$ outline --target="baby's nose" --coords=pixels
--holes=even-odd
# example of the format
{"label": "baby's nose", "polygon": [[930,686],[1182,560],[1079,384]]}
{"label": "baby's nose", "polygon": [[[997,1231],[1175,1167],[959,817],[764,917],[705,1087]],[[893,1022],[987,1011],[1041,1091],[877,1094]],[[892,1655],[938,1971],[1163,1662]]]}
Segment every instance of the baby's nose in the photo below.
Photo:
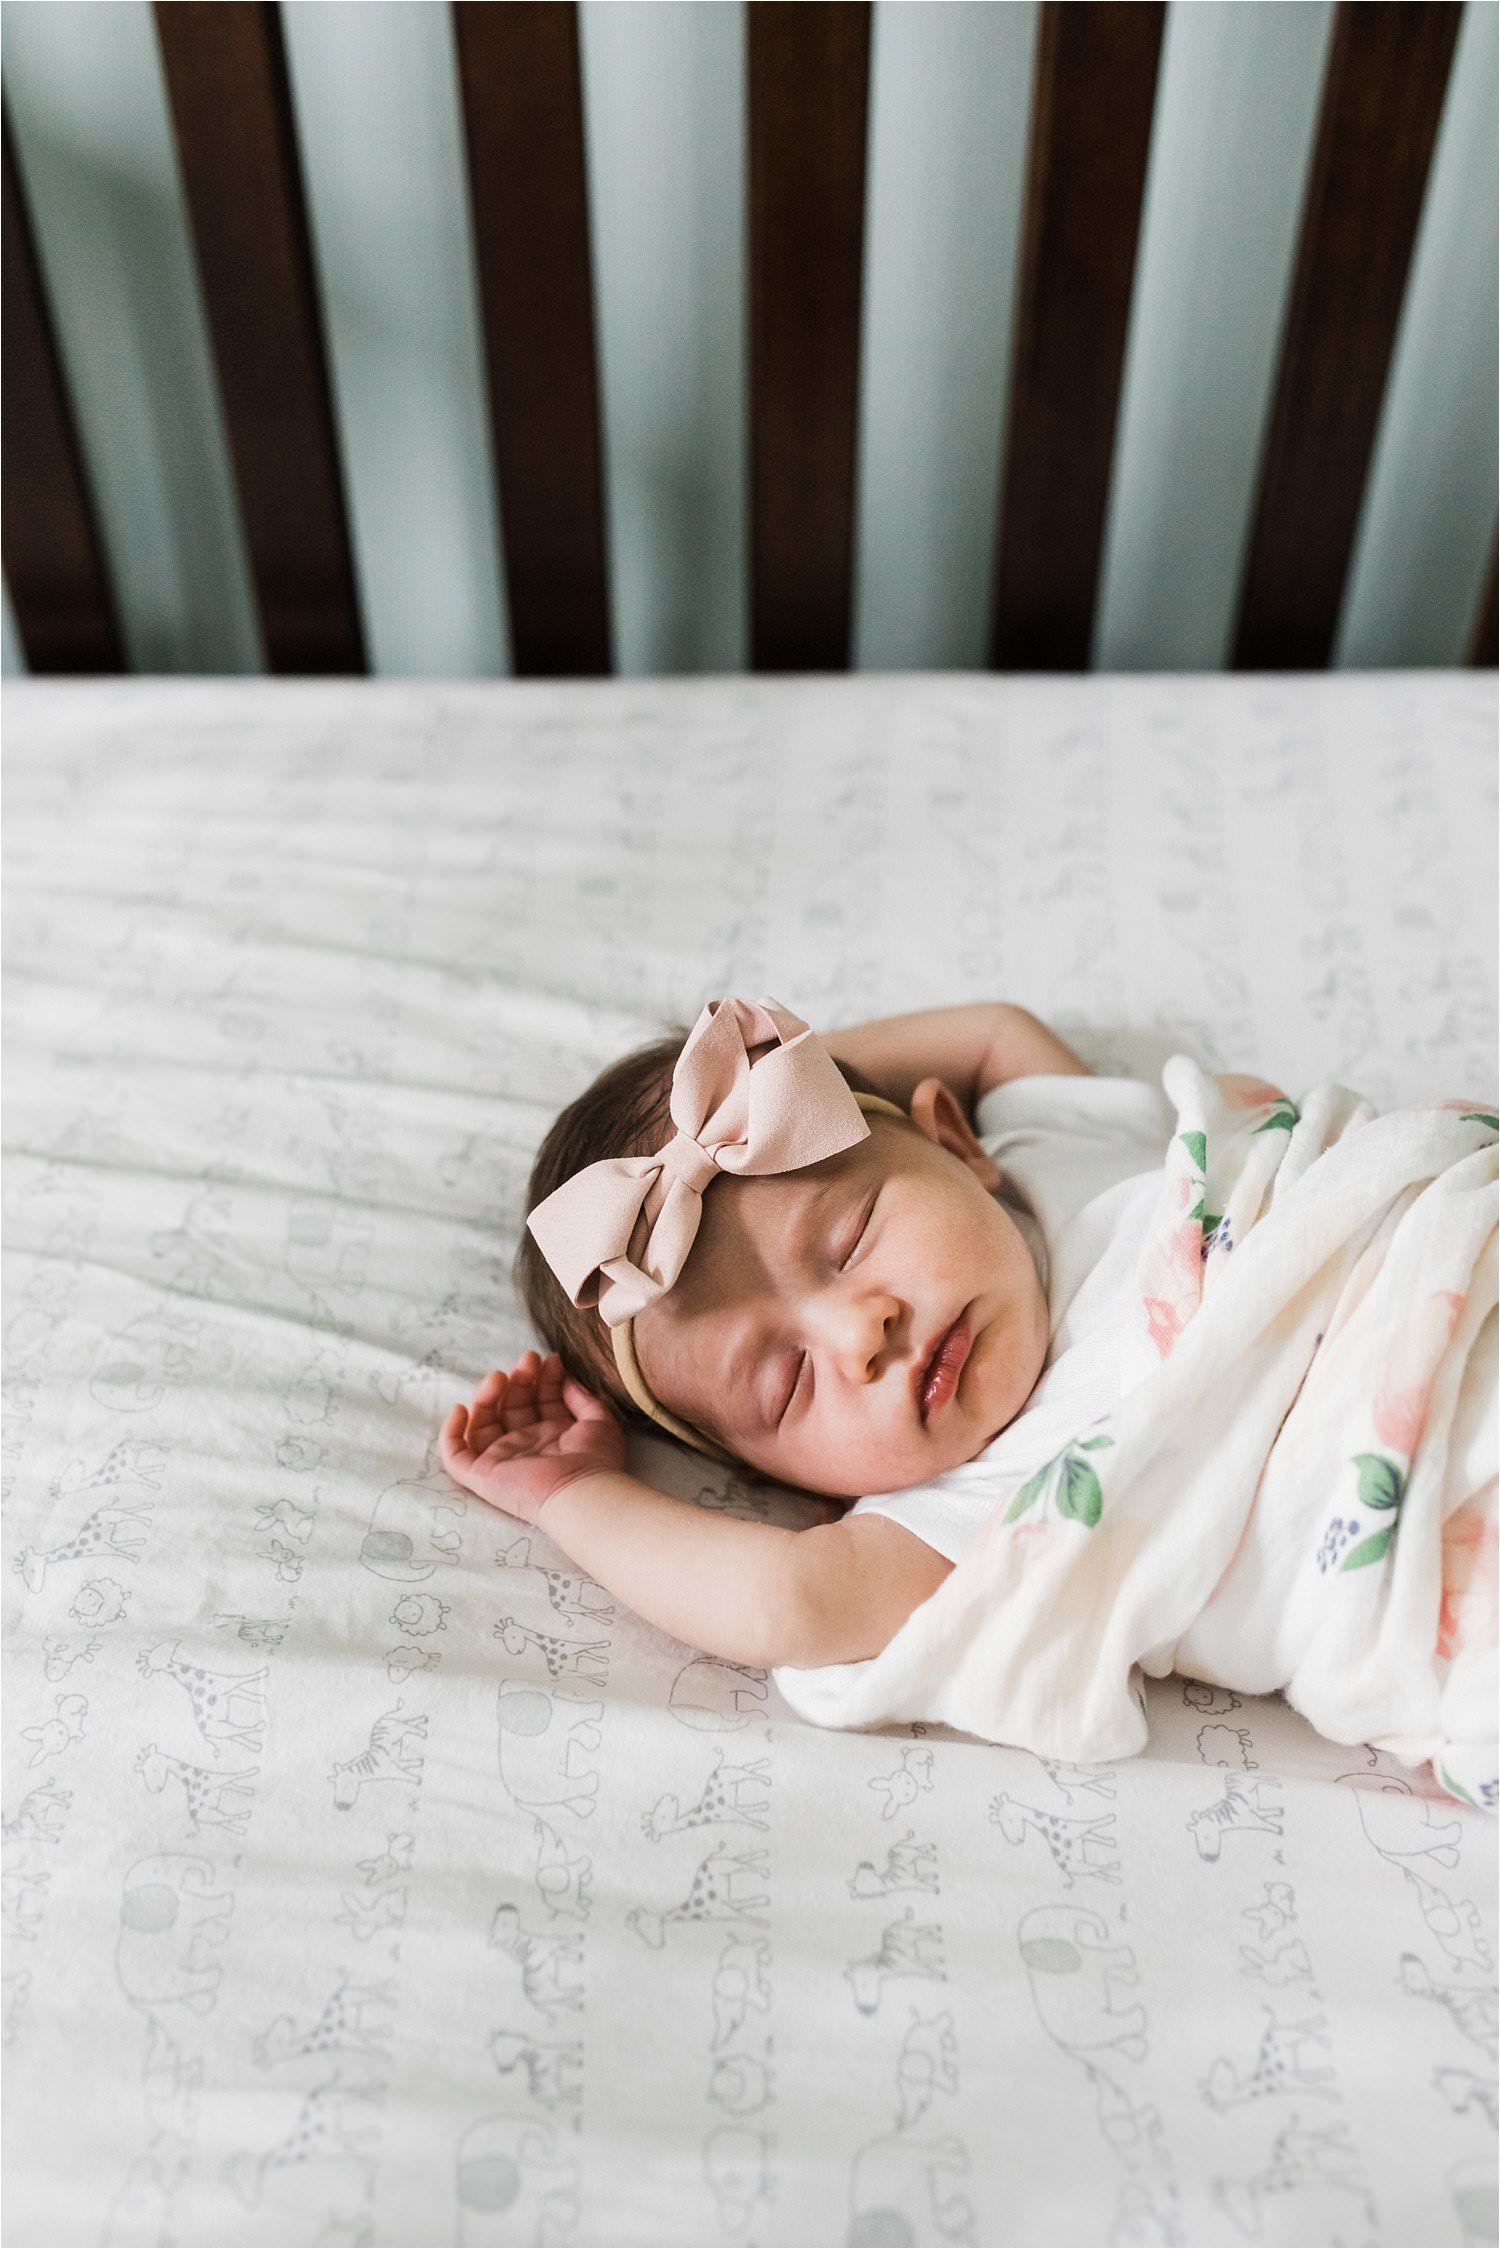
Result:
{"label": "baby's nose", "polygon": [[831,1347],[849,1379],[859,1382],[873,1381],[881,1370],[900,1317],[900,1303],[890,1294],[872,1292],[855,1297],[841,1298],[835,1293],[827,1309],[827,1338]]}

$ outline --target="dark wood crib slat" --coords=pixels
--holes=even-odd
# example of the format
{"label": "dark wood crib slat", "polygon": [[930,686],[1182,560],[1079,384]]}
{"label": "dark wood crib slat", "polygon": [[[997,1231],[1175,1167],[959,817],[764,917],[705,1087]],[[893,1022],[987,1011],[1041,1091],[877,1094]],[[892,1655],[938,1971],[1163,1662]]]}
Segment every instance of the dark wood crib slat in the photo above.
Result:
{"label": "dark wood crib slat", "polygon": [[577,12],[572,0],[455,0],[453,6],[514,671],[519,676],[603,676],[613,671],[603,467]]}
{"label": "dark wood crib slat", "polygon": [[76,424],[64,376],[7,114],[3,121],[3,330],[0,423],[0,472],[3,513],[0,538],[16,623],[29,668],[35,674],[88,674],[118,672],[127,668],[123,639]]}
{"label": "dark wood crib slat", "polygon": [[869,0],[825,0],[815,7],[751,0],[747,12],[747,137],[751,668],[757,672],[843,671],[850,665],[870,23]]}
{"label": "dark wood crib slat", "polygon": [[1336,13],[1251,525],[1228,669],[1325,668],[1330,661],[1416,233],[1462,10],[1460,0],[1385,0],[1378,7],[1342,0]]}
{"label": "dark wood crib slat", "polygon": [[1474,614],[1465,661],[1469,667],[1494,668],[1500,660],[1500,650],[1497,646],[1497,545],[1500,541],[1500,534],[1492,534],[1488,566],[1480,598]]}
{"label": "dark wood crib slat", "polygon": [[154,15],[268,670],[278,674],[361,673],[367,669],[322,326],[280,20],[272,0],[156,0]]}
{"label": "dark wood crib slat", "polygon": [[1046,0],[1041,10],[1030,128],[1029,159],[999,505],[990,662],[995,669],[1076,671],[1088,668],[1165,10],[1158,0]]}

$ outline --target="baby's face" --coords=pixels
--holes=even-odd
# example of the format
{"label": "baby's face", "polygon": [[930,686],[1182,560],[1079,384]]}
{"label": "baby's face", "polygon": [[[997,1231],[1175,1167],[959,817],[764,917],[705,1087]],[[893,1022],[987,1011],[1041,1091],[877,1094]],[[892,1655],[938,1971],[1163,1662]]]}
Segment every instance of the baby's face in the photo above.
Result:
{"label": "baby's face", "polygon": [[[976,1141],[952,1092],[934,1077],[915,1089],[911,1124],[875,1113],[869,1136],[853,1149],[797,1172],[760,1179],[722,1178],[705,1194],[700,1230],[679,1281],[634,1320],[634,1342],[645,1378],[662,1403],[780,1482],[845,1498],[906,1488],[972,1458],[1022,1409],[1042,1370],[1050,1336],[1046,1298],[1026,1240],[995,1194],[1001,1175]],[[971,1342],[957,1379],[925,1403],[920,1390],[936,1342],[960,1320]]]}

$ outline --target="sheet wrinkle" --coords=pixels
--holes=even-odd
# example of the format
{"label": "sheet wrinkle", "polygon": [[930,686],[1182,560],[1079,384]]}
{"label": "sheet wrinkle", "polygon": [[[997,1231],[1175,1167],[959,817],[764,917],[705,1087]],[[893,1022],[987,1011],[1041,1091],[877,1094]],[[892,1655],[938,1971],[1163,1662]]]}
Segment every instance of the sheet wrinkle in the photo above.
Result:
{"label": "sheet wrinkle", "polygon": [[[62,903],[27,873],[7,898],[10,943],[57,981],[11,991],[6,1200],[14,1240],[45,1242],[55,1261],[11,1265],[4,1336],[7,2228],[17,2241],[514,2241],[997,2240],[1458,2240],[1463,2181],[1490,2158],[1482,2111],[1454,2100],[1494,2071],[1467,2031],[1492,1995],[1494,1827],[1379,1753],[1328,1743],[1284,1702],[1147,1677],[1148,1750],[1117,1769],[1046,1761],[937,1724],[831,1734],[804,1723],[763,1675],[722,1665],[628,1615],[563,1614],[580,1574],[541,1536],[461,1495],[429,1462],[464,1369],[531,1343],[506,1275],[530,1147],[601,1066],[726,989],[773,989],[822,1025],[1011,991],[1099,1063],[1087,1025],[1126,1019],[1140,990],[1205,1060],[1317,1078],[1334,1055],[1385,1105],[1490,1077],[1492,1026],[1465,932],[1491,895],[1493,679],[1459,674],[1279,679],[879,678],[455,684],[295,680],[7,682],[5,850],[71,886]],[[1268,2010],[1310,2031],[1286,2114],[1336,2136],[1343,2187],[1255,2185],[1282,2162],[1275,2102],[1212,2108],[1202,2087],[1253,2079]],[[210,900],[230,860],[271,887],[223,899],[223,947],[276,918],[283,872],[309,927],[368,932],[380,958],[257,947],[252,1011],[209,919],[163,917],[158,899]],[[197,1293],[135,1293],[153,1232],[181,1226],[207,1184],[233,1237],[275,1244],[271,1279],[171,1270]],[[662,1443],[631,1439],[631,1464],[680,1498],[716,1503],[734,1480]],[[578,2005],[524,1985],[507,1926],[573,1957]],[[358,1083],[321,1074],[354,992],[371,1010]],[[696,1878],[729,1860],[743,1921],[687,1917]],[[992,2087],[1004,2079],[1024,2162],[997,2173]],[[249,1693],[204,1731],[183,1672]],[[743,1818],[700,1819],[723,1772],[741,1775]],[[795,1527],[808,1502],[770,1488],[746,1512]],[[473,1106],[398,1088],[468,1072]],[[303,2127],[329,2133],[317,2162],[277,2161]],[[1418,873],[1398,800],[1423,805]],[[1420,884],[1430,922],[1391,917]],[[131,896],[92,904],[92,873]]]}

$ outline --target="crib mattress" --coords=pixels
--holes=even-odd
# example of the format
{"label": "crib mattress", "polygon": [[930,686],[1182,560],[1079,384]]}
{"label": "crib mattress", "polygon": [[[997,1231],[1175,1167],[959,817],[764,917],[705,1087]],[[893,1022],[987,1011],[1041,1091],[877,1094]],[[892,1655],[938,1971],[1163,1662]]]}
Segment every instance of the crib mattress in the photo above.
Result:
{"label": "crib mattress", "polygon": [[[448,1485],[434,1443],[446,1407],[528,1342],[508,1282],[529,1158],[549,1119],[604,1061],[728,990],[770,993],[822,1028],[911,1007],[1010,996],[1055,1022],[1103,1067],[1149,1071],[1176,1049],[1288,1085],[1333,1075],[1382,1101],[1494,1091],[1494,675],[1434,673],[1001,679],[975,674],[488,684],[159,680],[8,684],[4,1868],[7,2238],[11,2243],[1484,2243],[1496,2228],[1495,1825],[1374,1752],[1323,1741],[1280,1702],[1151,1680],[1148,1754],[1083,1770],[919,1725],[834,1735],[799,1725],[763,1674],[702,1658],[580,1581],[556,1548]],[[639,1471],[702,1503],[805,1521],[805,1505],[645,1441]]]}

